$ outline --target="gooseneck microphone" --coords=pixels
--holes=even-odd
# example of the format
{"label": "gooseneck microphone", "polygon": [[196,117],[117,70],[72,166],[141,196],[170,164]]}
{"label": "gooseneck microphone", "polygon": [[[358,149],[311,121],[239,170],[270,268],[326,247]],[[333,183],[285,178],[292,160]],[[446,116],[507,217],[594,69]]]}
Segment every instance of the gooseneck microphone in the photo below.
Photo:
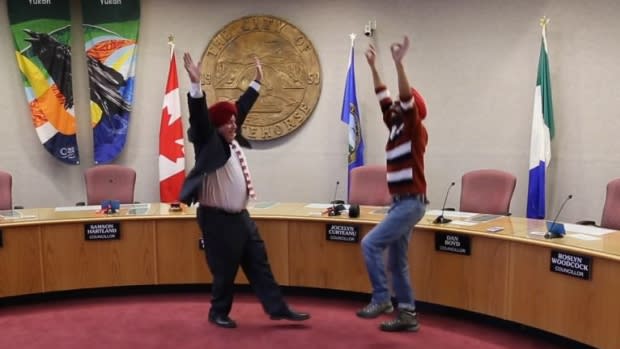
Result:
{"label": "gooseneck microphone", "polygon": [[563,202],[560,207],[555,217],[552,222],[548,226],[548,230],[544,236],[547,239],[562,238],[564,234],[564,228],[563,224],[557,224],[557,220],[560,214],[564,208],[566,204],[573,196],[571,193]]}
{"label": "gooseneck microphone", "polygon": [[453,220],[444,217],[444,213],[448,195],[451,189],[455,184],[455,182],[451,182],[446,192],[443,204],[441,214],[432,222],[435,224],[443,224],[451,222]]}
{"label": "gooseneck microphone", "polygon": [[344,209],[343,202],[340,200],[336,200],[337,191],[340,183],[339,181],[336,181],[336,184],[333,196],[333,200],[331,202],[332,206],[328,211],[328,215],[331,216],[336,216],[340,215],[342,210]]}

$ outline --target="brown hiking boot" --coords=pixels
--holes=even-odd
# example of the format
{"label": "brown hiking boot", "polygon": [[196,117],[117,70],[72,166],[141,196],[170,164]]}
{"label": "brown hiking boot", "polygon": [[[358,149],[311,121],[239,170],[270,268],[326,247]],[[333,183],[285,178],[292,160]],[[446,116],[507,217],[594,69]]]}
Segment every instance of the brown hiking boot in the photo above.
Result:
{"label": "brown hiking boot", "polygon": [[409,310],[399,309],[398,313],[396,318],[392,320],[384,322],[379,326],[382,331],[393,332],[397,332],[410,331],[415,332],[419,330],[419,324],[417,319],[417,315],[415,311]]}

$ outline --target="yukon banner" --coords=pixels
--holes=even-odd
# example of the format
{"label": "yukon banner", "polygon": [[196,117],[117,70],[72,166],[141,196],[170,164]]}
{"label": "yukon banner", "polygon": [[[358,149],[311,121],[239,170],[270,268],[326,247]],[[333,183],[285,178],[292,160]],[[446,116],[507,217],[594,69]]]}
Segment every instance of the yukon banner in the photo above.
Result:
{"label": "yukon banner", "polygon": [[137,58],[137,46],[139,27],[140,8],[139,0],[91,0],[82,2],[83,24],[90,93],[91,124],[93,128],[94,161],[97,165],[112,162],[120,153],[124,147],[126,140],[132,106],[135,81],[135,69]]}
{"label": "yukon banner", "polygon": [[59,160],[69,164],[79,164],[79,155],[76,134],[76,122],[73,99],[71,67],[71,33],[69,0],[30,1],[26,0],[7,0],[9,20],[16,51],[17,63],[22,75],[26,97],[30,108],[32,120],[37,134],[45,149]]}

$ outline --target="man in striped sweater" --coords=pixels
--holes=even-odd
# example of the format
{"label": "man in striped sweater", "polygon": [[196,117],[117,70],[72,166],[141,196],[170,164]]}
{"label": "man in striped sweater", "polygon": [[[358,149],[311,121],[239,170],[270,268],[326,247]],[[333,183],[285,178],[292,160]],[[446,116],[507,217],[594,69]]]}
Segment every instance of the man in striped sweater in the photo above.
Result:
{"label": "man in striped sweater", "polygon": [[387,182],[393,201],[388,213],[384,220],[369,232],[362,241],[362,248],[372,288],[372,298],[369,304],[357,312],[358,316],[364,318],[375,318],[384,313],[391,313],[394,309],[391,300],[384,261],[384,251],[388,249],[387,267],[392,275],[392,288],[397,304],[397,316],[392,320],[381,323],[380,329],[384,331],[417,331],[419,327],[415,310],[415,299],[409,275],[408,247],[413,227],[424,216],[426,208],[426,182],[424,174],[424,154],[428,138],[427,132],[422,122],[426,115],[426,105],[421,95],[410,85],[404,69],[403,59],[409,49],[409,39],[405,36],[403,42],[398,42],[391,45],[391,54],[395,64],[398,80],[399,97],[397,101],[393,101],[376,68],[376,50],[371,44],[365,54],[372,73],[374,86],[383,115],[383,120],[389,131],[389,135],[386,146],[387,170]]}

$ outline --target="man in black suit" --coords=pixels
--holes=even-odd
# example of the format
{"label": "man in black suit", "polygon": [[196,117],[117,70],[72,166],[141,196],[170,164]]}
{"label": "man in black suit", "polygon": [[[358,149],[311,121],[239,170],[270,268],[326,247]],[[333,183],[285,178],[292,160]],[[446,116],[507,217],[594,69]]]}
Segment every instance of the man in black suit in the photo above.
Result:
{"label": "man in black suit", "polygon": [[284,319],[298,321],[310,319],[310,314],[293,311],[284,300],[279,286],[273,276],[268,260],[264,243],[259,234],[256,224],[250,217],[246,207],[249,197],[254,195],[247,166],[240,144],[250,145],[240,135],[241,126],[258,97],[263,73],[260,61],[255,58],[256,77],[236,102],[218,102],[207,109],[206,98],[200,86],[200,71],[189,54],[184,53],[184,66],[189,76],[191,84],[188,100],[190,115],[189,120],[188,139],[193,143],[195,152],[195,165],[186,178],[181,193],[181,201],[189,205],[198,202],[197,219],[203,235],[207,263],[213,277],[211,308],[209,312],[209,321],[220,327],[233,328],[237,325],[229,316],[233,300],[234,280],[240,265],[265,310],[272,320]]}

